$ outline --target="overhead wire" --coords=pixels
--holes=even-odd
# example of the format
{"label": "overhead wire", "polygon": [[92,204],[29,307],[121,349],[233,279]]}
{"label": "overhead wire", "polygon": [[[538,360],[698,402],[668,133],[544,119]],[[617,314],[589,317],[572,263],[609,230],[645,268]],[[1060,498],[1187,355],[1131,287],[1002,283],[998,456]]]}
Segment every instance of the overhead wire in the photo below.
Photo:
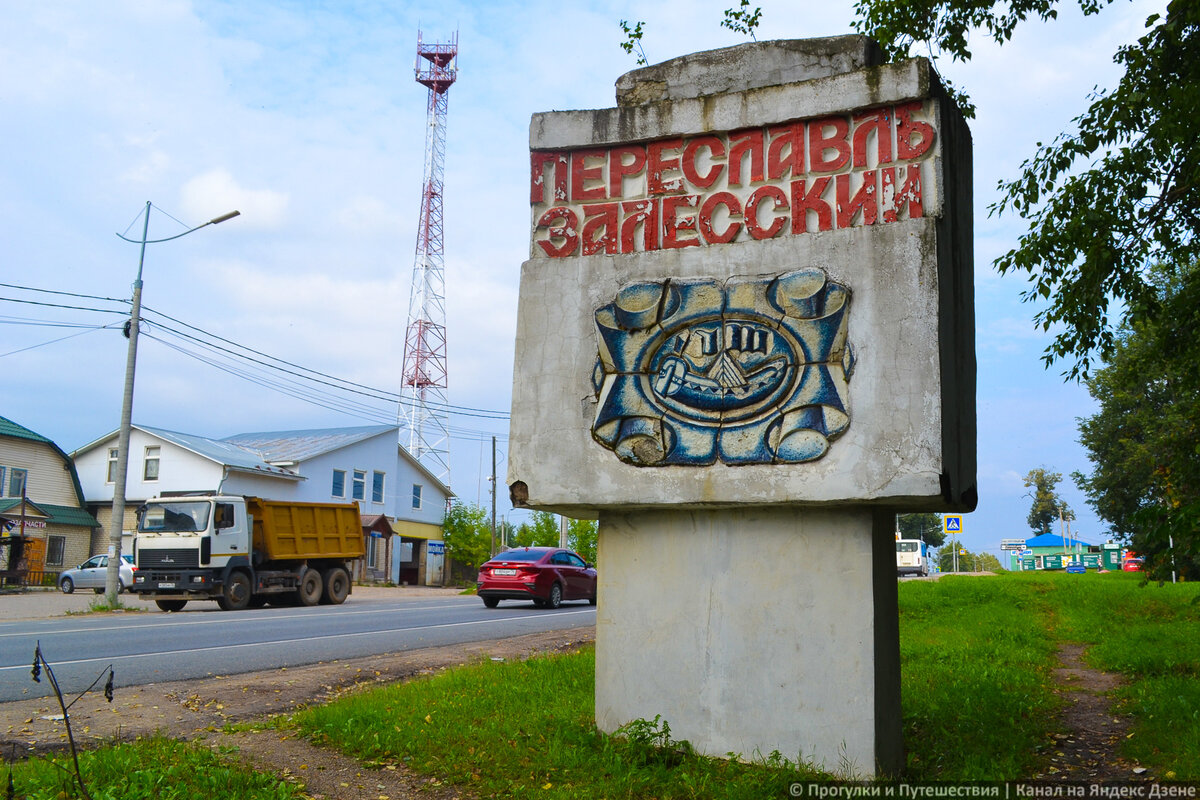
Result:
{"label": "overhead wire", "polygon": [[[401,394],[375,388],[334,376],[278,358],[225,338],[177,319],[155,309],[143,308],[145,310],[211,338],[228,344],[251,353],[329,380],[389,398],[402,399]],[[497,411],[447,403],[434,404],[437,408],[470,416],[482,416],[486,418],[505,419],[509,416],[508,412]],[[269,364],[272,368],[287,371]],[[188,335],[176,332],[184,337]]]}
{"label": "overhead wire", "polygon": [[[361,418],[390,424],[394,422],[401,404],[415,405],[414,401],[399,394],[340,378],[275,357],[200,328],[149,307],[142,309],[154,318],[162,318],[214,341],[209,341],[173,327],[157,319],[144,319],[139,333],[173,350],[233,376],[314,405]],[[429,404],[451,415],[501,421],[510,418],[507,412],[443,403]],[[128,300],[4,283],[0,287],[129,305]],[[127,309],[108,309],[7,298],[0,299],[43,307],[127,315]],[[447,425],[447,435],[459,440],[485,439],[494,436],[507,439],[506,434]],[[86,326],[76,323],[26,320],[19,323],[13,318],[13,324],[22,324],[89,328],[66,338],[113,326]],[[329,390],[382,402],[384,408],[347,397],[333,395]],[[58,339],[23,349],[31,349],[64,340]],[[175,338],[183,344],[170,343],[162,334]],[[312,384],[327,388],[314,393]],[[259,375],[254,370],[269,371]],[[222,342],[230,347],[214,343]]]}

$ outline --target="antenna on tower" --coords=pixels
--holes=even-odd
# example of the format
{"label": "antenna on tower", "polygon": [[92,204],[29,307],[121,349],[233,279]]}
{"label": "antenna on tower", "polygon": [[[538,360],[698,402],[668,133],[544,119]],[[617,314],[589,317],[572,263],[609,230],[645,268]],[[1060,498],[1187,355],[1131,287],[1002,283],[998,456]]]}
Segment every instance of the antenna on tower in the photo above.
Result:
{"label": "antenna on tower", "polygon": [[418,31],[415,80],[428,88],[423,185],[403,360],[400,411],[401,421],[408,429],[410,453],[445,484],[449,486],[449,430],[447,396],[447,350],[443,237],[443,178],[448,91],[457,78],[458,31],[448,43],[424,43]]}

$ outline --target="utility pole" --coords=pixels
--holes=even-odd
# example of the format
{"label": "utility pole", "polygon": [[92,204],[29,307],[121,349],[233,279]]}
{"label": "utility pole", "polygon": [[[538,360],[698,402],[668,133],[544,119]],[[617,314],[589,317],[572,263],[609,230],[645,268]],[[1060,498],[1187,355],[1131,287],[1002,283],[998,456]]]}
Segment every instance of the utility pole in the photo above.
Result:
{"label": "utility pole", "polygon": [[120,426],[118,436],[118,448],[111,520],[105,590],[105,603],[114,608],[118,603],[119,575],[126,496],[130,436],[138,337],[141,315],[142,278],[146,245],[177,239],[209,225],[218,224],[241,214],[236,210],[210,220],[176,235],[157,240],[148,240],[148,227],[152,205],[148,200],[145,205],[143,232],[140,240],[133,240],[117,233],[124,241],[141,244],[137,276],[134,283],[128,333],[128,347]]}
{"label": "utility pole", "polygon": [[496,542],[497,538],[496,515],[496,491],[497,485],[496,462],[496,438],[493,434],[492,439],[492,464],[491,475],[489,479],[491,484],[491,550],[490,554],[494,556],[497,551]]}

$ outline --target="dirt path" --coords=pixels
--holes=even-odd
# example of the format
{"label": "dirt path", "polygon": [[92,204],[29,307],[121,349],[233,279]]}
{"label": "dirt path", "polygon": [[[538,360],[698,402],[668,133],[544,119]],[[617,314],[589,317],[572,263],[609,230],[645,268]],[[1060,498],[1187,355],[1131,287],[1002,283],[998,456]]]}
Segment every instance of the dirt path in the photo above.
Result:
{"label": "dirt path", "polygon": [[1131,723],[1129,716],[1114,713],[1111,692],[1123,684],[1120,676],[1094,669],[1086,665],[1082,657],[1086,648],[1081,644],[1060,643],[1058,655],[1062,666],[1055,670],[1056,681],[1067,703],[1060,717],[1060,731],[1055,733],[1049,747],[1049,765],[1046,772],[1035,777],[1050,780],[1098,782],[1150,780],[1150,774],[1143,768],[1118,756],[1119,745],[1128,734]]}
{"label": "dirt path", "polygon": [[[594,628],[532,634],[513,638],[426,649],[292,668],[118,689],[111,705],[98,692],[87,695],[70,710],[76,741],[86,747],[156,733],[206,744],[221,753],[233,753],[262,770],[303,786],[310,798],[393,800],[414,797],[442,800],[471,797],[461,791],[405,771],[401,765],[386,765],[378,769],[275,730],[229,734],[222,732],[226,724],[258,720],[324,702],[365,685],[389,683],[486,658],[523,659],[537,653],[570,650],[594,639]],[[0,752],[22,756],[66,748],[67,735],[55,697],[0,704]]]}

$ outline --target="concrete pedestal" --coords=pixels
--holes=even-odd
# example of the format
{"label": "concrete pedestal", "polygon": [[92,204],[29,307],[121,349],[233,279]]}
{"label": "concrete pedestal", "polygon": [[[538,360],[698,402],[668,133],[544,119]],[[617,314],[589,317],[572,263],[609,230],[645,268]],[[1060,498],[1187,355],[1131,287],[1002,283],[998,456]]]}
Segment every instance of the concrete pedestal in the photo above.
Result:
{"label": "concrete pedestal", "polygon": [[843,776],[860,778],[896,773],[902,765],[897,595],[892,511],[769,507],[746,507],[727,510],[667,510],[632,514],[605,512],[600,515],[598,566],[600,578],[597,626],[596,715],[600,729],[610,732],[634,719],[652,720],[659,714],[670,724],[672,738],[688,740],[698,751],[719,757],[732,752],[748,758],[777,751],[790,760],[801,759]]}

